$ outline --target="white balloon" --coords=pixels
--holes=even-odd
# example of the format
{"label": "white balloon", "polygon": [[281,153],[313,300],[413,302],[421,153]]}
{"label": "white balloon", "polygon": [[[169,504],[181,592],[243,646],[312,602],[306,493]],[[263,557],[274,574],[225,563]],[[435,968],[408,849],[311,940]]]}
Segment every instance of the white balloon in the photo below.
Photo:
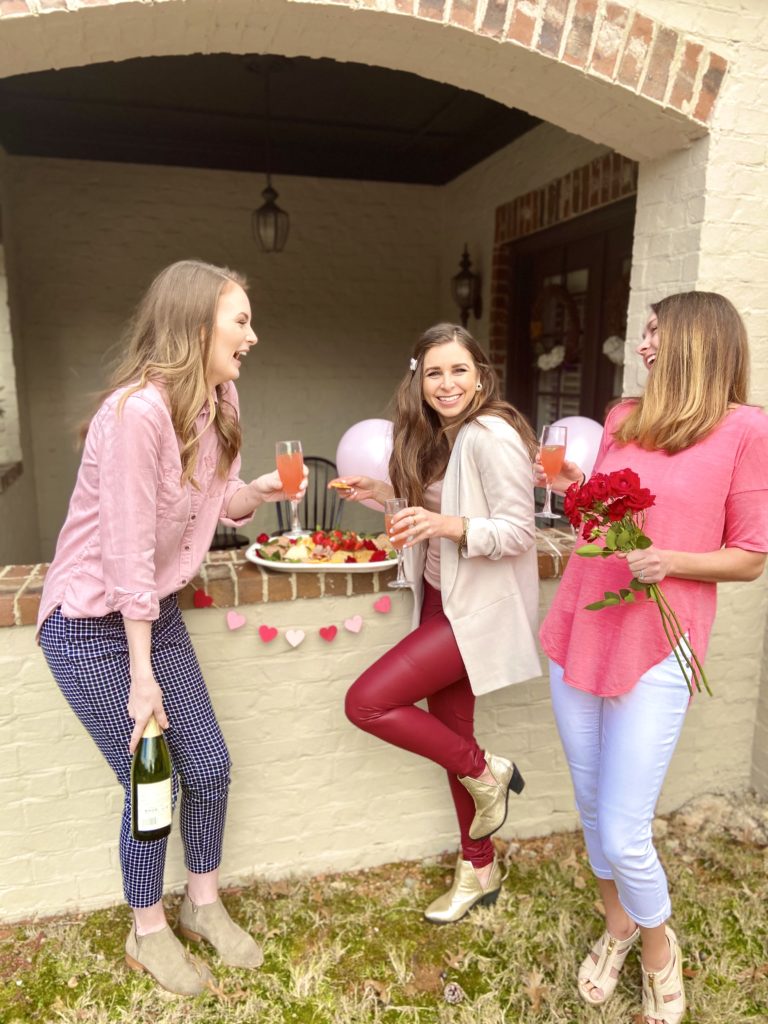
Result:
{"label": "white balloon", "polygon": [[[389,482],[388,465],[392,447],[392,438],[393,422],[383,419],[371,419],[358,422],[349,428],[340,439],[336,454],[336,463],[339,477],[362,475]],[[380,505],[365,499],[362,504],[381,512]]]}
{"label": "white balloon", "polygon": [[556,421],[553,425],[567,427],[566,460],[575,462],[589,479],[591,474],[598,451],[604,428],[598,423],[590,418],[579,416],[567,416]]}

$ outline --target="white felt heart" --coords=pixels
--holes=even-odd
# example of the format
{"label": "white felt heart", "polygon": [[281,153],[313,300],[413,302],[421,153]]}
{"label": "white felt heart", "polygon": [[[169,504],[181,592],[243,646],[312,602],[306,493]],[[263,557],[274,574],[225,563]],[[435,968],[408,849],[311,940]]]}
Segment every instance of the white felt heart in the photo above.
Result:
{"label": "white felt heart", "polygon": [[356,634],[361,631],[363,624],[363,617],[359,614],[345,620],[344,621],[344,628],[350,632]]}
{"label": "white felt heart", "polygon": [[287,641],[292,648],[298,647],[305,639],[305,631],[298,629],[290,629],[285,631],[285,637]]}
{"label": "white felt heart", "polygon": [[231,630],[236,630],[245,625],[247,621],[245,617],[237,612],[231,610],[227,612],[226,619],[227,626]]}

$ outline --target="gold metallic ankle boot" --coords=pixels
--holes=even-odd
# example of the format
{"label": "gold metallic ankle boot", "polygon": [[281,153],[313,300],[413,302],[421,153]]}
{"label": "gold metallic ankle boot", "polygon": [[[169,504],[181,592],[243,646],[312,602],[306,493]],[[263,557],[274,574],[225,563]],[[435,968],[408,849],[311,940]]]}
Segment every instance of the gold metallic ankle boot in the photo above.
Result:
{"label": "gold metallic ankle boot", "polygon": [[469,831],[470,837],[475,840],[486,838],[498,830],[503,824],[507,815],[507,806],[509,790],[513,790],[517,794],[521,793],[525,784],[522,776],[514,763],[502,757],[485,752],[485,762],[497,782],[493,785],[468,776],[458,776],[459,781],[468,791],[474,800],[476,813]]}
{"label": "gold metallic ankle boot", "polygon": [[424,912],[425,919],[433,923],[444,924],[459,921],[475,904],[490,905],[496,902],[501,888],[502,876],[501,866],[495,856],[487,886],[483,888],[471,862],[463,860],[459,853],[456,866],[454,880],[450,890],[434,901]]}

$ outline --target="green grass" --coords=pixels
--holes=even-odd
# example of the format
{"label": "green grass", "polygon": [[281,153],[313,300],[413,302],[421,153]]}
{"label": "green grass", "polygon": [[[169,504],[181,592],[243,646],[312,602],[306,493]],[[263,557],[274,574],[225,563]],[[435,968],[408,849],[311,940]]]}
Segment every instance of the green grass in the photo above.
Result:
{"label": "green grass", "polygon": [[[582,1005],[573,986],[576,968],[603,924],[580,836],[570,834],[498,846],[510,869],[497,905],[476,910],[458,925],[438,927],[424,922],[420,911],[450,883],[455,853],[427,863],[401,863],[359,873],[249,886],[223,894],[230,913],[264,943],[266,959],[262,970],[251,972],[222,968],[210,947],[200,947],[219,980],[219,990],[189,1001],[162,992],[149,977],[126,970],[122,953],[131,917],[126,907],[0,927],[0,1019],[6,1024],[134,1022],[157,1024],[350,1024],[381,1022],[388,1024],[514,1024],[524,1022],[631,1024],[639,1010],[640,975],[637,955],[631,954],[614,998],[601,1012]],[[691,1024],[735,1024],[768,1019],[768,851],[715,829],[691,829],[673,815],[658,846],[670,877],[675,908],[674,925],[683,944]],[[175,919],[179,898],[167,899],[171,921]],[[454,1005],[446,1000],[447,990],[464,996]]]}

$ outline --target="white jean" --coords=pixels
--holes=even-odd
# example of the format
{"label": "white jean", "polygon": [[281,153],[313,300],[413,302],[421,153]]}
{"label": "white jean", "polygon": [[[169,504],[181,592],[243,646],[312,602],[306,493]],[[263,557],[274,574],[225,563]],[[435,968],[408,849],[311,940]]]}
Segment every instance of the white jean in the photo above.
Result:
{"label": "white jean", "polygon": [[614,880],[622,907],[635,923],[650,928],[664,923],[672,912],[666,877],[653,844],[652,823],[659,794],[683,724],[689,701],[688,688],[673,653],[666,659],[647,671],[629,693],[613,697],[601,697],[581,691],[563,682],[563,668],[550,661],[550,678],[554,715],[569,766],[591,866],[597,878]]}

